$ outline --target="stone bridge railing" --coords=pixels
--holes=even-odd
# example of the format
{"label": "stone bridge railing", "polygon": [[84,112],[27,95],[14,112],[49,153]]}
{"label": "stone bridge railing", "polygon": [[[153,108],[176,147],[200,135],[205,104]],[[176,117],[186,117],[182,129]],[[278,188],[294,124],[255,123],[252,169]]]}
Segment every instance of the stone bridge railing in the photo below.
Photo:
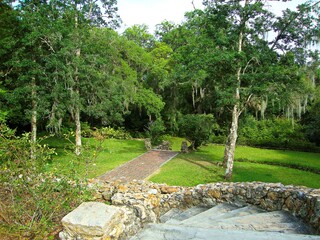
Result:
{"label": "stone bridge railing", "polygon": [[[135,234],[144,224],[152,222],[158,222],[160,216],[172,208],[186,208],[199,205],[209,207],[217,205],[218,203],[229,202],[241,206],[249,204],[255,205],[268,211],[281,210],[287,211],[303,220],[320,233],[320,189],[314,189],[303,187],[291,186],[285,186],[281,184],[261,183],[263,182],[229,183],[225,182],[200,185],[193,187],[182,187],[170,186],[142,181],[134,181],[130,183],[110,182],[104,183],[100,182],[92,185],[96,190],[95,201],[105,202],[109,202],[114,206],[118,206],[122,208],[123,213],[126,217],[119,218],[119,226],[116,235],[111,234],[113,238],[125,239],[130,235]],[[64,239],[73,239],[65,237]],[[65,226],[69,223],[64,223]]]}

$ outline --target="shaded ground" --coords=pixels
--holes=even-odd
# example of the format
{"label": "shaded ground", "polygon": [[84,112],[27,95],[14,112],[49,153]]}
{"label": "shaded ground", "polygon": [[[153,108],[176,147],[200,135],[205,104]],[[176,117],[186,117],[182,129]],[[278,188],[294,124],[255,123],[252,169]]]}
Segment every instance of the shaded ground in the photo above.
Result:
{"label": "shaded ground", "polygon": [[152,150],[124,164],[119,167],[112,170],[99,177],[99,179],[107,181],[111,181],[120,180],[124,182],[135,180],[142,180],[150,176],[156,171],[165,163],[170,160],[178,154],[178,152],[168,151],[164,151]]}

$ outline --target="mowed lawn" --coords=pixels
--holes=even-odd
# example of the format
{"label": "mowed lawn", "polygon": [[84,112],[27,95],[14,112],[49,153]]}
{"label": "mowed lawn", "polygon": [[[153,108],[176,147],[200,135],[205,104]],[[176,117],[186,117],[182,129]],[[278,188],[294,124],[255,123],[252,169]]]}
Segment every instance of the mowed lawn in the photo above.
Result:
{"label": "mowed lawn", "polygon": [[[316,171],[320,169],[320,153],[313,153],[289,151],[277,150],[269,150],[242,146],[238,146],[236,150],[233,181],[238,182],[249,181],[280,182],[286,185],[300,185],[315,188],[320,188],[320,174],[313,173],[309,171],[303,171],[294,168],[310,169]],[[181,154],[163,166],[160,171],[149,179],[150,181],[172,185],[193,186],[201,183],[205,183],[223,181],[224,169],[216,164],[223,161],[224,146],[218,145],[209,145],[202,147],[196,152],[185,154]],[[238,158],[242,161],[237,161]]]}
{"label": "mowed lawn", "polygon": [[[320,174],[315,173],[320,171],[320,153],[313,153],[262,149],[243,146],[238,146],[236,150],[233,180],[237,182],[250,181],[275,182],[280,182],[286,185],[292,184],[305,186],[315,188],[320,188]],[[55,149],[56,153],[51,162],[47,164],[48,171],[58,172],[62,172],[66,174],[74,174],[81,178],[90,178],[97,177],[146,152],[143,140],[128,140],[106,139],[100,145],[99,142],[91,138],[84,138],[85,153],[79,158],[74,155],[72,144],[63,138],[52,137],[42,141]],[[213,145],[202,146],[198,151],[179,155],[167,163],[157,172],[149,178],[150,182],[165,183],[169,185],[192,186],[204,183],[224,181],[224,169],[218,163],[222,162],[224,150],[224,145]],[[182,139],[176,138],[172,138],[173,148],[176,152],[180,148]],[[309,170],[304,171],[296,168]]]}
{"label": "mowed lawn", "polygon": [[42,142],[48,144],[51,148],[55,148],[56,155],[53,158],[51,163],[47,164],[48,171],[58,172],[62,172],[66,174],[74,174],[80,178],[92,178],[100,176],[106,172],[109,171],[146,152],[144,145],[144,141],[138,140],[128,140],[108,139],[104,140],[101,144],[93,138],[83,138],[83,143],[85,150],[83,156],[77,157],[73,152],[74,148],[70,142],[62,138],[51,137]]}

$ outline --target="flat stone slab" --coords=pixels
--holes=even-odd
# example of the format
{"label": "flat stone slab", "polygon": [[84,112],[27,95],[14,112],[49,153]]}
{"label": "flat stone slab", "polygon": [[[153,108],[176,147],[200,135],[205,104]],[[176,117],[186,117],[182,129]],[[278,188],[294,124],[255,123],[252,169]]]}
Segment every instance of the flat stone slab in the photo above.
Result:
{"label": "flat stone slab", "polygon": [[96,202],[84,202],[77,208],[67,215],[62,219],[62,224],[64,228],[64,232],[71,237],[76,236],[80,236],[84,239],[92,239],[90,238],[98,239],[112,232],[113,222],[117,222],[117,219],[121,218],[122,212],[120,208],[114,206],[110,206],[102,203]]}

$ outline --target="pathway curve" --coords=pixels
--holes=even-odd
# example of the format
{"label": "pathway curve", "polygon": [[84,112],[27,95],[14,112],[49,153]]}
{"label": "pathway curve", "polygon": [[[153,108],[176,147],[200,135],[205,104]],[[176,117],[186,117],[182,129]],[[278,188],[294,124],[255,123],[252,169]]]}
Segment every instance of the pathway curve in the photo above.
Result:
{"label": "pathway curve", "polygon": [[110,171],[99,177],[99,179],[106,181],[111,181],[120,180],[124,182],[128,182],[134,180],[143,180],[148,177],[156,171],[165,163],[170,160],[178,154],[178,152],[170,151],[166,151],[152,150],[120,166]]}

